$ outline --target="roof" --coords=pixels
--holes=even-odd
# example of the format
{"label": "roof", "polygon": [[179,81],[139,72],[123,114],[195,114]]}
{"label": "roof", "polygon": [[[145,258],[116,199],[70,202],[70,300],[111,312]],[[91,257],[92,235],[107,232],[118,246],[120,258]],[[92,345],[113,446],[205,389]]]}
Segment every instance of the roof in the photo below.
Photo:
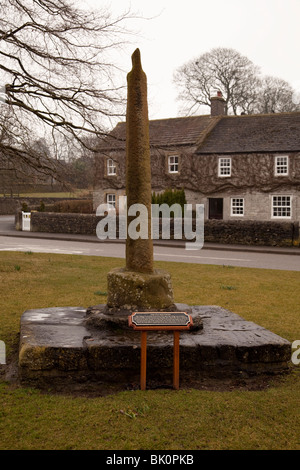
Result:
{"label": "roof", "polygon": [[220,119],[208,135],[202,141],[198,147],[196,154],[222,153],[287,152],[300,151],[300,112],[295,113],[287,113],[234,116],[225,116]]}
{"label": "roof", "polygon": [[[266,152],[287,152],[300,151],[300,112],[287,113],[232,116],[214,116],[207,115],[153,120],[149,121],[150,146],[162,148],[184,146],[196,146],[196,154],[210,154]],[[110,150],[124,150],[126,146],[126,122],[120,122],[114,129],[109,136],[100,143],[99,151]]]}
{"label": "roof", "polygon": [[[150,145],[160,147],[185,146],[195,145],[199,139],[200,134],[208,128],[212,118],[208,115],[204,115],[200,116],[196,116],[162,119],[149,121],[149,131]],[[125,149],[126,145],[126,122],[119,122],[111,133],[109,137],[101,142],[100,146],[100,150],[118,150]]]}

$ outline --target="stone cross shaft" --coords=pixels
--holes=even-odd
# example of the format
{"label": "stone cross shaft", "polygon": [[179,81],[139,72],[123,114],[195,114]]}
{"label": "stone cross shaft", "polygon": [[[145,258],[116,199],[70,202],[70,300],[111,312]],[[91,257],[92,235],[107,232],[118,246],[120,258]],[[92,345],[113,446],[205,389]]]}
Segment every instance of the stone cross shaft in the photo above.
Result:
{"label": "stone cross shaft", "polygon": [[127,76],[127,101],[126,124],[126,184],[127,206],[129,210],[135,204],[141,204],[148,210],[142,214],[128,215],[127,224],[127,229],[134,218],[138,215],[146,219],[141,219],[144,227],[148,227],[148,236],[144,238],[132,239],[128,234],[126,242],[126,270],[147,273],[153,273],[153,245],[151,235],[151,176],[150,153],[149,128],[148,108],[147,99],[147,78],[142,68],[139,48],[132,55],[132,69]]}

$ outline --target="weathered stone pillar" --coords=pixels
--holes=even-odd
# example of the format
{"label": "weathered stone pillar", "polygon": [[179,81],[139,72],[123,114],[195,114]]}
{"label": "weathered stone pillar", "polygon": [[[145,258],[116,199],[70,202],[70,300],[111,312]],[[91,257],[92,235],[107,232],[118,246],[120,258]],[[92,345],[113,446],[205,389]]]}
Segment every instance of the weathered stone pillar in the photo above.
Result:
{"label": "weathered stone pillar", "polygon": [[[108,288],[107,307],[113,311],[122,311],[138,309],[149,310],[153,309],[160,310],[174,308],[173,293],[170,274],[162,270],[153,269],[153,244],[151,234],[151,175],[149,129],[147,94],[147,81],[145,73],[142,69],[139,49],[136,49],[132,56],[132,68],[127,77],[128,88],[126,126],[126,188],[128,217],[127,222],[126,255],[126,267],[114,269],[107,275]],[[134,237],[131,236],[130,227],[132,222],[135,222]],[[138,224],[140,228],[139,237],[136,237]],[[134,207],[137,203],[140,207]]]}
{"label": "weathered stone pillar", "polygon": [[131,223],[138,214],[145,231],[144,235],[148,238],[131,239],[128,235],[126,242],[126,268],[133,271],[149,273],[153,272],[153,245],[151,237],[151,176],[150,153],[149,128],[147,93],[147,80],[146,75],[142,69],[140,54],[139,49],[136,49],[132,56],[132,69],[127,76],[127,83],[128,87],[127,98],[126,129],[126,185],[127,207],[129,208],[136,204],[141,204],[145,208],[145,212],[130,216],[128,214],[127,225],[128,229]]}

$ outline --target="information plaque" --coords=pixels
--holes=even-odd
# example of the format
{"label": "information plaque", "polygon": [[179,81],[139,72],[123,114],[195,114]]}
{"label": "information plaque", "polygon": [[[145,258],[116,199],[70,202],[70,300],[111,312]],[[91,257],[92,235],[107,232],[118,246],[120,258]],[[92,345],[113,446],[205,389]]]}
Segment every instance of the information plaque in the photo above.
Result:
{"label": "information plaque", "polygon": [[179,388],[179,339],[180,331],[190,329],[193,324],[192,317],[185,312],[135,312],[128,316],[128,320],[129,326],[136,330],[141,330],[141,390],[146,390],[146,374],[147,352],[147,332],[151,330],[172,330],[174,338],[173,357],[173,386],[177,391]]}
{"label": "information plaque", "polygon": [[181,330],[190,329],[192,325],[192,317],[185,312],[135,312],[129,316],[129,325],[135,329],[142,330],[156,330],[160,329],[165,330]]}

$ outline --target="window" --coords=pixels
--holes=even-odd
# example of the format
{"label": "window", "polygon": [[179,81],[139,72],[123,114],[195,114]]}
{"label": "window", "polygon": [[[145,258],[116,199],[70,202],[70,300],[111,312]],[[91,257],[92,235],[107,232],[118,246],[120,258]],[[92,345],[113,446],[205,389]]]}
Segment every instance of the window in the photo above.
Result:
{"label": "window", "polygon": [[272,196],[272,217],[291,217],[291,196]]}
{"label": "window", "polygon": [[275,159],[275,176],[288,175],[288,156],[276,156]]}
{"label": "window", "polygon": [[219,158],[219,164],[218,175],[221,177],[227,177],[231,176],[231,158]]}
{"label": "window", "polygon": [[244,214],[244,198],[231,198],[231,216],[243,216]]}
{"label": "window", "polygon": [[106,195],[106,200],[107,204],[109,204],[114,207],[116,206],[116,195],[114,193],[110,193]]}
{"label": "window", "polygon": [[116,175],[116,166],[115,162],[111,159],[107,159],[107,175],[109,176]]}
{"label": "window", "polygon": [[168,157],[168,169],[169,173],[178,173],[179,165],[179,159],[178,155],[173,155]]}

